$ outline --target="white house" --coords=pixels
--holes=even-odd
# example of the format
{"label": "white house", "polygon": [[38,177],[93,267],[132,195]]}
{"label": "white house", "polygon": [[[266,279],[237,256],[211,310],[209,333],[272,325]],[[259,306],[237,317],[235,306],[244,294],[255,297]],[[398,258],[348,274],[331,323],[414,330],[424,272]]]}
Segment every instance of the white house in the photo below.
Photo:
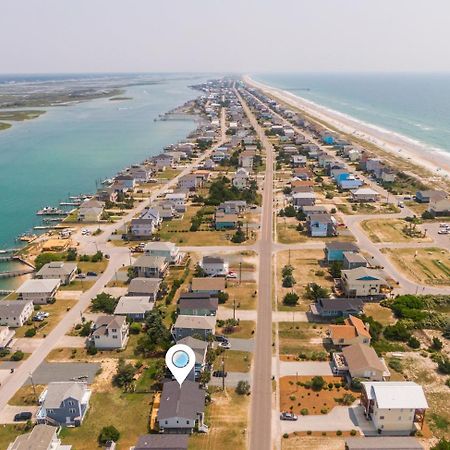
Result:
{"label": "white house", "polygon": [[153,309],[155,304],[153,300],[150,296],[122,296],[119,300],[117,305],[114,311],[114,315],[125,316],[133,320],[138,321],[144,320],[145,314]]}
{"label": "white house", "polygon": [[233,186],[237,188],[238,189],[243,189],[247,187],[248,186],[249,176],[249,172],[244,168],[239,168],[236,173],[232,180]]}
{"label": "white house", "polygon": [[60,279],[61,284],[65,285],[69,284],[75,278],[77,271],[77,264],[75,263],[60,261],[54,261],[44,265],[36,274],[36,278],[41,279]]}
{"label": "white house", "polygon": [[9,327],[16,328],[23,326],[26,321],[30,318],[33,313],[34,309],[32,301],[16,300],[2,300],[0,303],[0,325]]}
{"label": "white house", "polygon": [[185,212],[186,210],[186,194],[184,193],[169,193],[165,195],[165,200],[172,203],[174,207],[177,212]]}
{"label": "white house", "polygon": [[220,257],[208,256],[204,256],[199,264],[208,276],[226,276],[229,271],[229,263],[224,260],[224,259]]}
{"label": "white house", "polygon": [[394,381],[390,382],[362,382],[361,402],[366,417],[371,420],[380,434],[403,434],[408,435],[418,427],[422,428],[426,409],[428,409],[428,404],[423,390],[421,386],[413,382],[407,381]]}
{"label": "white house", "polygon": [[0,326],[0,349],[3,349],[9,346],[15,334],[15,331],[6,326]]}
{"label": "white house", "polygon": [[178,264],[182,258],[183,254],[179,252],[179,247],[175,244],[171,242],[157,241],[159,242],[150,242],[145,245],[144,250],[145,255],[153,256],[157,256],[164,257],[171,264]]}
{"label": "white house", "polygon": [[35,304],[46,304],[52,302],[61,283],[61,279],[57,278],[55,279],[30,279],[24,282],[16,291],[19,300],[31,301]]}
{"label": "white house", "polygon": [[91,335],[91,341],[96,349],[122,349],[126,347],[129,335],[129,326],[124,316],[99,316],[96,321]]}

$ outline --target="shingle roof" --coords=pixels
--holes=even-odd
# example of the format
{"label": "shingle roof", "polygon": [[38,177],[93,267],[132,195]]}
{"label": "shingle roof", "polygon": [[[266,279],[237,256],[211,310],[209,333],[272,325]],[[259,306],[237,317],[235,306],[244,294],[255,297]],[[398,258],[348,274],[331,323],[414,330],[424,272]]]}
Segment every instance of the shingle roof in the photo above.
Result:
{"label": "shingle roof", "polygon": [[60,407],[62,402],[63,401],[68,398],[72,398],[78,400],[80,403],[81,401],[86,389],[86,384],[79,382],[70,382],[52,382],[48,384],[47,390],[47,394],[43,403],[43,406],[47,409],[56,409]]}
{"label": "shingle roof", "polygon": [[4,315],[9,316],[11,315],[16,316],[20,315],[27,305],[32,304],[32,301],[18,300],[0,300],[0,315]]}
{"label": "shingle roof", "polygon": [[202,413],[204,410],[205,398],[205,391],[199,388],[199,384],[186,379],[180,387],[177,381],[164,382],[160,406],[158,413],[158,419],[161,420],[174,417],[179,417],[194,420],[196,419],[197,413]]}
{"label": "shingle roof", "polygon": [[384,372],[386,369],[384,365],[377,355],[374,349],[368,345],[362,344],[355,344],[347,347],[343,348],[342,352],[349,368],[350,373],[368,369],[378,370],[379,371]]}
{"label": "shingle roof", "polygon": [[25,434],[18,436],[12,445],[11,450],[48,450],[57,431],[57,428],[53,426],[41,424],[39,424],[34,427],[30,433]]}
{"label": "shingle roof", "polygon": [[216,323],[216,318],[213,316],[205,316],[183,315],[179,315],[174,325],[174,328],[200,329],[206,330],[210,329],[214,331]]}
{"label": "shingle roof", "polygon": [[21,294],[28,293],[48,293],[52,292],[55,288],[59,286],[61,280],[57,279],[29,279],[24,282],[17,290],[16,292]]}
{"label": "shingle roof", "polygon": [[61,275],[68,275],[72,273],[72,272],[78,268],[76,263],[65,262],[59,261],[55,261],[46,264],[37,272],[36,276],[53,276],[53,275],[57,277]]}
{"label": "shingle roof", "polygon": [[134,450],[186,450],[188,447],[188,434],[147,434],[149,435],[144,435],[139,438]]}
{"label": "shingle roof", "polygon": [[218,299],[213,297],[208,298],[202,298],[198,299],[192,298],[180,298],[179,303],[179,310],[190,309],[207,309],[216,311],[218,308]]}
{"label": "shingle roof", "polygon": [[329,242],[325,244],[325,248],[328,250],[334,250],[351,251],[355,252],[359,250],[358,246],[355,244],[351,242],[342,242],[336,241],[334,242]]}
{"label": "shingle roof", "polygon": [[143,255],[142,255],[134,262],[133,267],[155,268],[159,269],[163,268],[166,264],[166,258],[161,256]]}
{"label": "shingle roof", "polygon": [[140,278],[134,278],[130,283],[128,291],[130,293],[149,294],[153,295],[159,291],[159,287],[161,283],[161,279],[157,278],[144,278],[138,277]]}
{"label": "shingle roof", "polygon": [[154,306],[154,302],[150,301],[150,297],[146,296],[124,296],[120,298],[118,303],[114,311],[114,315],[127,314],[144,314],[144,313],[152,310]]}

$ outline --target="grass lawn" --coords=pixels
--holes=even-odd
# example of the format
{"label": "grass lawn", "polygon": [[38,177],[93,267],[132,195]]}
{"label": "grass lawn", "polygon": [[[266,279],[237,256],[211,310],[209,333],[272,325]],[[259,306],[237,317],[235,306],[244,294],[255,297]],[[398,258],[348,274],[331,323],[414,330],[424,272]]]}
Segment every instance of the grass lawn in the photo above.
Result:
{"label": "grass lawn", "polygon": [[[293,275],[296,281],[296,283],[293,288],[282,288],[282,268],[289,263],[289,251],[279,252],[277,258],[277,271],[278,287],[277,291],[278,309],[282,311],[308,311],[311,301],[306,298],[306,285],[309,283],[316,283],[321,286],[326,288],[331,289],[333,285],[333,280],[329,274],[326,267],[321,267],[319,263],[324,257],[324,252],[321,250],[308,250],[307,252],[303,251],[290,251],[290,263],[294,268]],[[300,296],[298,304],[294,307],[283,305],[283,297],[293,290]]]}
{"label": "grass lawn", "polygon": [[210,428],[208,434],[194,434],[189,439],[188,450],[217,450],[242,449],[247,448],[247,428],[248,412],[250,397],[237,395],[232,389],[226,389],[225,392],[218,391],[212,395],[212,400],[211,404],[207,406],[206,411],[207,423]]}
{"label": "grass lawn", "polygon": [[[331,390],[327,387],[319,391],[315,391],[311,389],[297,384],[311,381],[311,376],[287,376],[280,379],[280,407],[281,411],[290,411],[300,416],[300,411],[306,409],[308,415],[315,415],[326,414],[339,404],[335,399],[340,399],[346,394],[351,394],[355,399],[359,397],[359,393],[348,390],[342,387],[336,388],[334,385]],[[327,383],[340,383],[344,381],[342,377],[325,376],[323,378]],[[332,430],[332,424],[330,426]]]}
{"label": "grass lawn", "polygon": [[249,339],[254,337],[254,332],[256,329],[256,323],[253,321],[247,321],[241,320],[238,326],[235,327],[233,333],[224,333],[223,329],[219,328],[217,331],[218,334],[226,334],[230,337],[235,338]]}
{"label": "grass lawn", "polygon": [[215,359],[213,366],[214,370],[222,370],[222,359],[224,359],[225,365],[225,370],[231,372],[249,372],[251,364],[252,356],[250,352],[239,351],[233,350],[226,350],[222,354]]}
{"label": "grass lawn", "polygon": [[170,168],[160,172],[157,172],[154,178],[159,179],[172,179],[176,177],[181,171],[182,170]]}
{"label": "grass lawn", "polygon": [[314,433],[309,436],[299,433],[295,436],[291,435],[286,439],[282,439],[282,450],[296,450],[300,449],[307,450],[321,450],[325,449],[330,450],[343,450],[345,446],[344,440],[345,442],[344,431],[341,437],[334,436],[330,433],[326,433],[330,436],[321,436],[320,433]]}
{"label": "grass lawn", "polygon": [[387,254],[396,266],[410,279],[423,284],[441,286],[446,285],[450,285],[450,253],[446,250],[434,247],[429,248],[393,249],[382,249],[383,253]]}
{"label": "grass lawn", "polygon": [[[16,437],[26,432],[25,429],[25,424],[19,425],[0,425],[0,449],[6,449],[10,443],[14,441]],[[0,131],[1,129],[1,123],[0,125]]]}
{"label": "grass lawn", "polygon": [[320,325],[316,325],[306,322],[279,322],[279,350],[281,355],[297,355],[300,353],[304,353],[309,356],[312,352],[322,352],[326,350],[322,343],[311,343],[311,339],[320,339],[324,334],[327,328],[327,324]]}
{"label": "grass lawn", "polygon": [[294,218],[277,218],[277,238],[278,242],[286,244],[306,242],[307,238],[296,229],[299,222]]}
{"label": "grass lawn", "polygon": [[377,243],[382,242],[426,242],[431,241],[430,238],[414,238],[410,237],[403,232],[404,226],[408,224],[406,221],[399,219],[370,219],[362,222],[361,226],[372,241]]}
{"label": "grass lawn", "polygon": [[89,290],[95,283],[95,281],[91,281],[81,280],[78,279],[73,281],[68,285],[61,286],[59,289],[65,291],[73,291],[71,290],[84,291]]}
{"label": "grass lawn", "polygon": [[105,271],[107,267],[108,263],[108,260],[104,259],[104,260],[97,262],[77,262],[78,267],[81,271],[85,273],[88,272],[95,272],[99,274]]}
{"label": "grass lawn", "polygon": [[229,308],[233,308],[233,301],[236,300],[236,308],[244,310],[256,309],[257,296],[254,294],[257,290],[257,286],[256,282],[252,281],[244,281],[239,285],[237,281],[227,280],[227,286],[226,291],[229,295],[229,300],[222,306]]}
{"label": "grass lawn", "polygon": [[127,450],[136,443],[138,436],[148,433],[149,416],[153,397],[152,394],[142,394],[122,393],[119,389],[111,388],[110,392],[94,392],[91,397],[89,410],[82,426],[77,428],[65,428],[61,430],[60,437],[64,444],[71,444],[75,450],[90,450],[99,448],[97,441],[98,436],[102,428],[106,426],[112,425],[118,429],[120,433],[120,439],[117,446],[118,450]]}
{"label": "grass lawn", "polygon": [[29,329],[36,328],[36,333],[35,337],[39,337],[42,338],[44,334],[48,334],[59,322],[65,313],[75,305],[76,300],[69,300],[57,299],[54,304],[42,305],[38,311],[50,313],[49,317],[42,322],[35,322],[30,326],[22,326],[16,330],[16,337],[18,338],[25,337],[25,332]]}
{"label": "grass lawn", "polygon": [[[24,405],[38,405],[38,402],[34,394],[33,386],[29,385],[24,385],[15,393],[8,403],[11,405],[15,405],[19,406]],[[44,385],[35,385],[36,395],[39,396],[44,390],[46,386]]]}
{"label": "grass lawn", "polygon": [[384,307],[376,303],[366,303],[364,306],[364,313],[369,316],[371,316],[377,321],[383,324],[384,326],[392,324],[396,321],[390,308]]}

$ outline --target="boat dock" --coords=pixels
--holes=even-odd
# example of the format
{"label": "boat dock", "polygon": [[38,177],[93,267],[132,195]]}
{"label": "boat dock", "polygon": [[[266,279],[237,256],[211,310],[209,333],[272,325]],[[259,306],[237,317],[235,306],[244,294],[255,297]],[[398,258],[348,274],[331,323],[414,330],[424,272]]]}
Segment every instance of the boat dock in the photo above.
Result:
{"label": "boat dock", "polygon": [[15,271],[1,272],[0,273],[0,279],[5,278],[9,278],[21,276],[29,274],[34,272],[34,269],[30,268],[26,269],[20,270]]}

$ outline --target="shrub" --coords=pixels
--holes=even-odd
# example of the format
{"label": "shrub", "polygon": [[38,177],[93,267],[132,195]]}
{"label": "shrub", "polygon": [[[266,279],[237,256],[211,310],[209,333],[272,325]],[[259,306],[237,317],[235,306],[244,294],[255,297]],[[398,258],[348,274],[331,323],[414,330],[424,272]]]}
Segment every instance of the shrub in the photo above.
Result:
{"label": "shrub", "polygon": [[307,408],[303,408],[302,410],[301,408],[300,414],[304,416],[307,415],[309,414],[307,413],[309,413]]}
{"label": "shrub", "polygon": [[350,431],[350,435],[353,436],[355,436],[357,433],[357,431],[353,429]]}
{"label": "shrub", "polygon": [[218,296],[218,302],[219,304],[223,304],[227,302],[229,298],[229,294],[225,292],[219,292]]}
{"label": "shrub", "polygon": [[342,435],[342,431],[341,430],[337,430],[336,433],[337,436],[341,436]]}
{"label": "shrub", "polygon": [[311,435],[312,433],[312,431],[308,430],[307,433],[307,435]]}
{"label": "shrub", "polygon": [[29,337],[30,338],[35,336],[36,334],[36,329],[34,328],[31,328],[27,329],[25,333],[25,337]]}
{"label": "shrub", "polygon": [[98,441],[100,444],[104,444],[108,441],[112,441],[116,442],[118,441],[120,437],[120,433],[114,426],[110,425],[110,426],[103,427],[99,434]]}
{"label": "shrub", "polygon": [[96,347],[92,345],[87,348],[87,352],[88,354],[94,356],[92,355],[96,355],[98,351]]}
{"label": "shrub", "polygon": [[311,386],[313,390],[317,391],[321,391],[325,385],[326,383],[322,376],[316,376],[312,378],[311,382]]}
{"label": "shrub", "polygon": [[288,306],[295,306],[297,303],[299,299],[299,296],[294,292],[290,292],[285,295],[283,299],[283,304],[287,305]]}
{"label": "shrub", "polygon": [[407,344],[409,347],[415,349],[419,349],[420,347],[420,342],[415,336],[411,336],[408,341]]}
{"label": "shrub", "polygon": [[250,392],[250,384],[246,381],[243,380],[239,381],[235,390],[238,395],[248,395]]}
{"label": "shrub", "polygon": [[321,410],[321,414],[327,414],[328,413],[328,409],[326,408],[322,408]]}
{"label": "shrub", "polygon": [[25,356],[23,352],[19,350],[12,354],[11,359],[13,361],[21,361],[24,357]]}
{"label": "shrub", "polygon": [[283,439],[284,437],[285,439],[289,438],[289,437],[288,433],[284,433],[283,435]]}
{"label": "shrub", "polygon": [[435,351],[439,351],[443,348],[443,344],[442,342],[439,338],[435,337],[433,337],[432,344],[430,348]]}
{"label": "shrub", "polygon": [[400,360],[398,359],[391,359],[388,364],[390,368],[391,368],[396,371],[396,372],[401,373],[403,372],[403,368]]}
{"label": "shrub", "polygon": [[134,322],[130,325],[129,330],[131,334],[139,334],[141,331],[141,324],[136,322]]}

